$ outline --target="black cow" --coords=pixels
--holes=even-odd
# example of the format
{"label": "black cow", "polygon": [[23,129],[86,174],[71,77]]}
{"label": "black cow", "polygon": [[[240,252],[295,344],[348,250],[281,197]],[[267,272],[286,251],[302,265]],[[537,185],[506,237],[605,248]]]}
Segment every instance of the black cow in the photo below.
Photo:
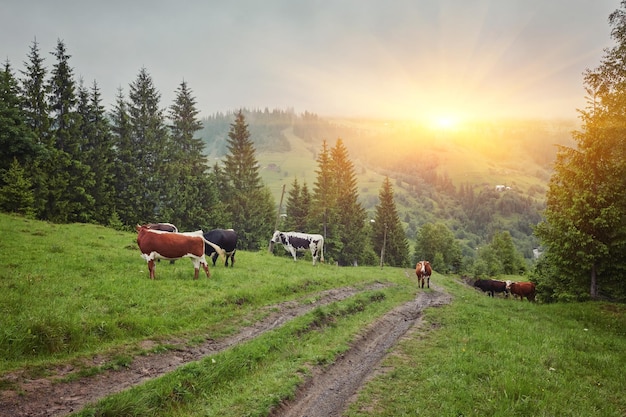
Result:
{"label": "black cow", "polygon": [[[234,266],[237,240],[238,238],[236,232],[232,229],[215,229],[203,234],[204,238],[208,241],[213,243],[223,249],[225,256],[225,266],[228,266],[229,257],[231,261],[230,267]],[[205,252],[207,256],[211,256],[214,267],[219,254],[214,250],[214,248],[207,244],[205,244]]]}
{"label": "black cow", "polygon": [[496,292],[500,293],[503,292],[508,296],[508,292],[506,282],[501,281],[497,280],[485,279],[479,279],[475,281],[474,286],[481,289],[483,292],[487,292],[489,296],[494,297]]}

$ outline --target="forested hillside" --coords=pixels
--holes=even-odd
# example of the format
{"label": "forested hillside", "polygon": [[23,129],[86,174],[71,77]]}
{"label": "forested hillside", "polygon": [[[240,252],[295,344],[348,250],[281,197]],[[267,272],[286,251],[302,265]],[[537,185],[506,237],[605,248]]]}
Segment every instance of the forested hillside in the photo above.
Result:
{"label": "forested hillside", "polygon": [[[264,110],[244,110],[259,159],[264,180],[273,192],[278,203],[283,183],[289,187],[294,178],[310,184],[315,177],[315,159],[324,139],[332,143],[340,137],[345,144],[355,165],[360,186],[359,193],[362,204],[370,213],[378,202],[378,192],[385,176],[391,178],[395,191],[395,200],[408,237],[413,242],[420,227],[426,223],[443,222],[462,244],[462,250],[467,262],[476,255],[477,249],[490,243],[494,235],[502,231],[508,231],[519,252],[530,262],[539,243],[533,235],[533,227],[540,221],[545,199],[545,193],[558,145],[572,145],[571,132],[576,129],[575,121],[507,121],[469,124],[452,129],[437,129],[411,122],[337,119],[324,118],[309,112],[297,114],[292,110]],[[225,153],[225,138],[233,113],[223,113],[203,119],[202,138],[211,161],[218,159]]]}

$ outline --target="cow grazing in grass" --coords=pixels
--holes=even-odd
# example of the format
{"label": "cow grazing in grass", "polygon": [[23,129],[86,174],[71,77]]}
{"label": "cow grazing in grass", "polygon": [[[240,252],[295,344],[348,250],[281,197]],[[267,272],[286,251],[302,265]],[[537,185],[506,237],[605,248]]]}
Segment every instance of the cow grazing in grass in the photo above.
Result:
{"label": "cow grazing in grass", "polygon": [[430,277],[432,273],[432,269],[429,261],[421,261],[416,264],[416,268],[415,272],[418,280],[418,286],[424,289],[424,285],[426,281],[427,288],[429,288]]}
{"label": "cow grazing in grass", "polygon": [[285,232],[275,231],[270,242],[270,251],[272,251],[274,243],[281,243],[286,251],[290,252],[295,262],[296,258],[296,252],[310,250],[313,258],[313,265],[315,265],[319,255],[320,257],[320,261],[324,263],[324,256],[323,252],[324,240],[323,236],[319,234],[309,234],[297,232]]}
{"label": "cow grazing in grass", "polygon": [[205,242],[213,245],[216,252],[223,254],[222,248],[204,239],[201,230],[199,235],[195,232],[187,234],[183,233],[175,233],[153,230],[145,226],[136,225],[136,229],[138,233],[137,240],[138,245],[141,251],[141,256],[147,261],[151,280],[155,278],[155,259],[166,259],[173,260],[186,257],[191,258],[195,271],[194,279],[198,279],[199,269],[201,264],[208,278],[210,274],[205,257]]}
{"label": "cow grazing in grass", "polygon": [[529,301],[535,301],[536,289],[535,284],[531,282],[512,282],[507,285],[507,289],[514,295],[519,295],[522,302],[525,296]]}
{"label": "cow grazing in grass", "polygon": [[[236,232],[232,229],[214,229],[204,234],[204,238],[208,241],[213,243],[223,249],[225,256],[225,266],[228,266],[229,257],[231,261],[230,266],[234,266],[237,241],[238,238]],[[207,256],[211,256],[214,267],[215,265],[218,254],[211,245],[207,243],[205,246],[205,252]]]}
{"label": "cow grazing in grass", "polygon": [[489,296],[494,297],[496,293],[503,293],[508,296],[507,284],[503,281],[487,279],[479,279],[474,282],[474,286],[480,289],[484,292],[486,291]]}

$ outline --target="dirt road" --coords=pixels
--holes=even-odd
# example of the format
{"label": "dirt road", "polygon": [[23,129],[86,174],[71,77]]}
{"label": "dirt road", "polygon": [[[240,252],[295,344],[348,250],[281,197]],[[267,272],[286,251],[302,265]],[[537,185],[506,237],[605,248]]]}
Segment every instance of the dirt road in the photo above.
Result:
{"label": "dirt road", "polygon": [[[135,357],[129,366],[115,371],[107,371],[91,377],[79,378],[66,382],[58,382],[78,370],[68,367],[51,370],[51,375],[36,379],[30,379],[21,372],[5,375],[3,379],[11,383],[14,389],[0,392],[0,415],[18,417],[63,416],[81,409],[88,404],[174,370],[183,365],[220,352],[233,346],[250,340],[320,306],[351,297],[362,290],[348,287],[321,292],[314,303],[287,302],[266,308],[271,312],[265,319],[243,329],[238,333],[226,339],[217,341],[209,340],[198,346],[186,347],[161,353]],[[339,416],[359,388],[392,346],[414,325],[420,321],[422,310],[427,307],[449,303],[450,297],[441,290],[431,284],[435,290],[420,292],[416,299],[393,310],[371,325],[346,353],[331,366],[322,371],[316,371],[294,400],[284,404],[273,412],[272,416]],[[98,366],[104,363],[104,358],[94,358],[90,366]],[[365,289],[370,290],[383,287],[383,284],[375,284]],[[181,341],[162,342],[180,346]],[[145,348],[150,348],[150,342],[146,342]]]}

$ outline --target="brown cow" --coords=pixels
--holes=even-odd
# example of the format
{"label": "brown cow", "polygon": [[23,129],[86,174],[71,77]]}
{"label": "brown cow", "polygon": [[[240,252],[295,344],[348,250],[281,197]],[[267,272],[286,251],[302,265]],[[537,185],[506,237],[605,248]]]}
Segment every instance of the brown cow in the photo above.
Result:
{"label": "brown cow", "polygon": [[525,296],[530,302],[535,300],[536,291],[535,284],[531,282],[507,282],[507,289],[511,294],[520,296],[520,299],[522,302]]}
{"label": "brown cow", "polygon": [[204,239],[201,231],[196,235],[190,234],[174,233],[152,230],[145,226],[136,225],[136,229],[138,233],[137,240],[138,245],[141,251],[141,256],[147,261],[151,280],[155,278],[155,259],[167,259],[171,260],[185,257],[189,257],[194,265],[195,271],[194,279],[198,279],[199,269],[201,264],[208,278],[210,274],[205,257],[205,243],[211,245],[219,254],[223,254],[223,250],[218,246]]}
{"label": "brown cow", "polygon": [[418,282],[418,286],[424,287],[425,280],[426,280],[428,289],[429,287],[430,278],[432,271],[429,261],[421,261],[416,264],[416,269],[415,271],[417,276]]}

